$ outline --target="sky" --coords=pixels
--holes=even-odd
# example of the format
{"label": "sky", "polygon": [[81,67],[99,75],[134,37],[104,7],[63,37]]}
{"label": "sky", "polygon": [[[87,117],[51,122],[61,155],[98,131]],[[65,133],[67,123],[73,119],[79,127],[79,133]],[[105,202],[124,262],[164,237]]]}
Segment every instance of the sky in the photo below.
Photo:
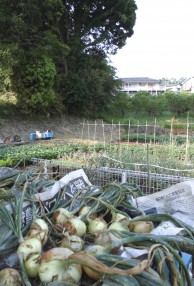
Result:
{"label": "sky", "polygon": [[194,0],[135,0],[138,9],[136,12],[136,23],[134,27],[134,33],[131,37],[127,39],[126,44],[122,49],[118,50],[117,54],[110,57],[111,65],[116,68],[118,77],[150,77],[156,79],[167,78],[169,79],[174,78],[178,80],[183,77],[189,77],[194,76]]}

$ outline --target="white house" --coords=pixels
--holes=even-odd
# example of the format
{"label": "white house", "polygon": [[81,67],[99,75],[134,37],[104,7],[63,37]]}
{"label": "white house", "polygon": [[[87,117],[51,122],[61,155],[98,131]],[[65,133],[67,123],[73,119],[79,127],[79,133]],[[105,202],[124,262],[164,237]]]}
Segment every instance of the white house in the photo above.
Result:
{"label": "white house", "polygon": [[157,95],[158,93],[162,93],[166,91],[166,87],[161,85],[159,80],[146,77],[134,77],[130,78],[121,78],[119,79],[123,81],[122,91],[132,95],[139,91],[147,91],[151,93],[153,95]]}
{"label": "white house", "polygon": [[194,76],[189,78],[184,81],[183,81],[181,89],[183,91],[187,91],[191,93],[194,93]]}

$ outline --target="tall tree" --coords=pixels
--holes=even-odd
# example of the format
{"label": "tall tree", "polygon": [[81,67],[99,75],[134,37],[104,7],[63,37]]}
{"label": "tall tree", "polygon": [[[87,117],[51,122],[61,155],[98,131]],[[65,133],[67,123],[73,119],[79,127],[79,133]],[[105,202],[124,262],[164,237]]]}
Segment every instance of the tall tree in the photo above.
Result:
{"label": "tall tree", "polygon": [[[38,64],[43,63],[45,66],[45,57],[55,65],[56,75],[56,81],[52,80],[53,87],[50,86],[58,97],[63,96],[63,102],[67,109],[71,110],[69,103],[83,100],[84,104],[90,102],[92,106],[96,106],[96,103],[100,104],[105,103],[100,94],[108,98],[115,88],[114,75],[113,69],[108,68],[108,63],[106,59],[109,54],[114,54],[125,45],[126,39],[132,35],[136,17],[135,12],[137,8],[134,0],[61,0],[1,0],[0,11],[0,45],[15,45],[12,55],[18,74],[13,76],[13,83],[16,87],[17,92],[20,93],[19,82],[22,76],[27,76],[26,73],[20,72],[20,67],[26,65],[27,70],[31,70],[32,66],[36,69],[30,60],[30,69],[28,66],[28,59],[32,56],[34,62]],[[104,77],[109,79],[113,86],[104,83],[102,76],[100,80],[100,68]],[[92,92],[88,95],[88,88],[82,86],[82,82],[89,85],[91,90],[95,91],[99,90],[102,93]],[[80,83],[83,90],[73,88],[73,79],[75,79],[74,84]],[[64,80],[66,83],[66,87],[61,89],[63,85]],[[26,94],[24,93],[18,97],[21,98]],[[33,78],[29,81],[33,84]],[[28,103],[30,98],[24,102]],[[85,73],[90,73],[90,78],[87,74]],[[33,89],[31,89],[32,95],[33,97]]]}

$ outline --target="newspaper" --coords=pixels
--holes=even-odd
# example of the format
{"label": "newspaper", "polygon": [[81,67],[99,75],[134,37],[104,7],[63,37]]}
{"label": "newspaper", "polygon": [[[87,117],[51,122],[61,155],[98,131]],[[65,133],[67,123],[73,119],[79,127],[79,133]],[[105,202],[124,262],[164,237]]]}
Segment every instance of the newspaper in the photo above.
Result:
{"label": "newspaper", "polygon": [[[137,198],[137,206],[142,209],[147,209],[151,208],[156,207],[157,213],[164,214],[168,214],[182,221],[193,228],[194,226],[194,180],[187,180],[189,181],[182,182],[174,185],[161,191],[148,195]],[[158,230],[160,234],[167,234],[171,235],[175,234],[179,234],[184,229],[174,229],[177,227],[170,224],[164,224],[159,226],[163,229]]]}
{"label": "newspaper", "polygon": [[[85,189],[89,186],[91,186],[91,184],[83,169],[80,169],[69,173],[63,177],[59,180],[54,182],[51,186],[47,188],[42,192],[34,194],[35,208],[36,213],[39,217],[42,213],[42,210],[47,213],[52,209],[57,200],[60,194],[60,204],[63,204],[63,202],[68,203],[75,194]],[[33,218],[32,206],[29,201],[24,201],[22,209],[22,228],[31,223]],[[5,241],[11,234],[8,228],[4,225],[2,221],[0,221],[0,231],[1,235],[0,242]],[[79,204],[79,196],[78,199],[74,201],[73,207],[77,207]],[[12,213],[12,208],[10,204],[7,204],[6,206],[8,210]]]}

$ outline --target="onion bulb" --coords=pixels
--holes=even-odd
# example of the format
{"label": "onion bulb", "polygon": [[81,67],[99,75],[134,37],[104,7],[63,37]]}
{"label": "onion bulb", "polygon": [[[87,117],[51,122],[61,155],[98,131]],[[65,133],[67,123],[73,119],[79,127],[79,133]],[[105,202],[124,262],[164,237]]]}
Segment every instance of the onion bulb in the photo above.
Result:
{"label": "onion bulb", "polygon": [[72,217],[73,217],[73,214],[71,212],[64,208],[59,208],[53,213],[52,218],[52,220],[54,224],[63,225],[66,221]]}
{"label": "onion bulb", "polygon": [[38,277],[38,273],[40,265],[39,263],[40,259],[40,255],[41,256],[38,252],[38,254],[33,254],[29,255],[24,263],[25,267],[28,277],[32,278],[36,278]]}
{"label": "onion bulb", "polygon": [[106,246],[106,251],[110,253],[110,252],[115,254],[115,253],[119,252],[120,249],[122,245],[122,241],[120,236],[118,235],[120,234],[109,232],[103,232],[98,234],[94,242],[95,244],[103,246]]}
{"label": "onion bulb", "polygon": [[105,220],[101,217],[96,217],[98,218],[92,218],[94,219],[88,218],[88,224],[87,229],[90,234],[94,234],[100,232],[101,232],[107,229],[107,224]]}
{"label": "onion bulb", "polygon": [[92,244],[93,245],[89,245],[85,246],[84,251],[85,251],[91,255],[98,255],[107,253],[111,252],[107,249],[108,248],[102,245]]}
{"label": "onion bulb", "polygon": [[5,285],[10,286],[21,286],[22,284],[22,279],[20,274],[16,269],[10,268],[5,268],[0,271],[0,285],[3,286]]}
{"label": "onion bulb", "polygon": [[112,216],[112,222],[117,222],[126,220],[129,221],[129,218],[120,213],[115,212],[111,212]]}
{"label": "onion bulb", "polygon": [[40,240],[36,238],[30,238],[25,240],[19,245],[19,246],[17,250],[17,254],[19,258],[20,257],[22,256],[24,261],[25,262],[29,255],[34,254],[40,254],[42,250],[42,246]]}
{"label": "onion bulb", "polygon": [[135,221],[133,222],[129,222],[129,226],[128,226],[130,231],[138,233],[147,233],[151,232],[154,228],[154,224],[150,221]]}
{"label": "onion bulb", "polygon": [[69,256],[74,253],[74,252],[69,249],[60,247],[56,247],[58,248],[53,248],[49,250],[42,254],[40,261],[39,273],[39,277],[41,281],[46,283],[54,281],[65,281],[71,283],[77,284],[80,282],[82,274],[82,270],[81,265],[77,264],[70,264],[68,260]]}
{"label": "onion bulb", "polygon": [[98,234],[97,234],[96,238],[94,242],[95,244],[104,246],[108,247],[112,247],[114,243],[118,242],[118,243],[122,244],[122,240],[120,236],[118,235],[120,234],[109,232],[102,232]]}
{"label": "onion bulb", "polygon": [[43,219],[37,218],[39,219],[35,219],[32,223],[29,230],[26,235],[25,238],[26,239],[33,237],[34,237],[40,240],[43,246],[45,245],[48,239],[48,235],[49,229],[48,225]]}
{"label": "onion bulb", "polygon": [[108,229],[123,231],[127,231],[129,230],[128,227],[128,221],[127,223],[125,222],[122,223],[122,221],[114,221],[116,222],[112,222],[109,227]]}
{"label": "onion bulb", "polygon": [[77,236],[81,237],[85,235],[86,233],[87,228],[85,222],[82,221],[82,220],[77,217],[71,217],[68,221],[67,220],[65,224],[64,222],[64,228],[71,234],[77,235]]}
{"label": "onion bulb", "polygon": [[79,216],[86,216],[89,212],[91,209],[91,207],[87,206],[82,207],[79,211]]}
{"label": "onion bulb", "polygon": [[84,244],[84,240],[80,237],[76,235],[68,235],[64,237],[61,242],[60,246],[66,248],[67,248],[75,252],[79,252],[79,251],[83,250]]}

